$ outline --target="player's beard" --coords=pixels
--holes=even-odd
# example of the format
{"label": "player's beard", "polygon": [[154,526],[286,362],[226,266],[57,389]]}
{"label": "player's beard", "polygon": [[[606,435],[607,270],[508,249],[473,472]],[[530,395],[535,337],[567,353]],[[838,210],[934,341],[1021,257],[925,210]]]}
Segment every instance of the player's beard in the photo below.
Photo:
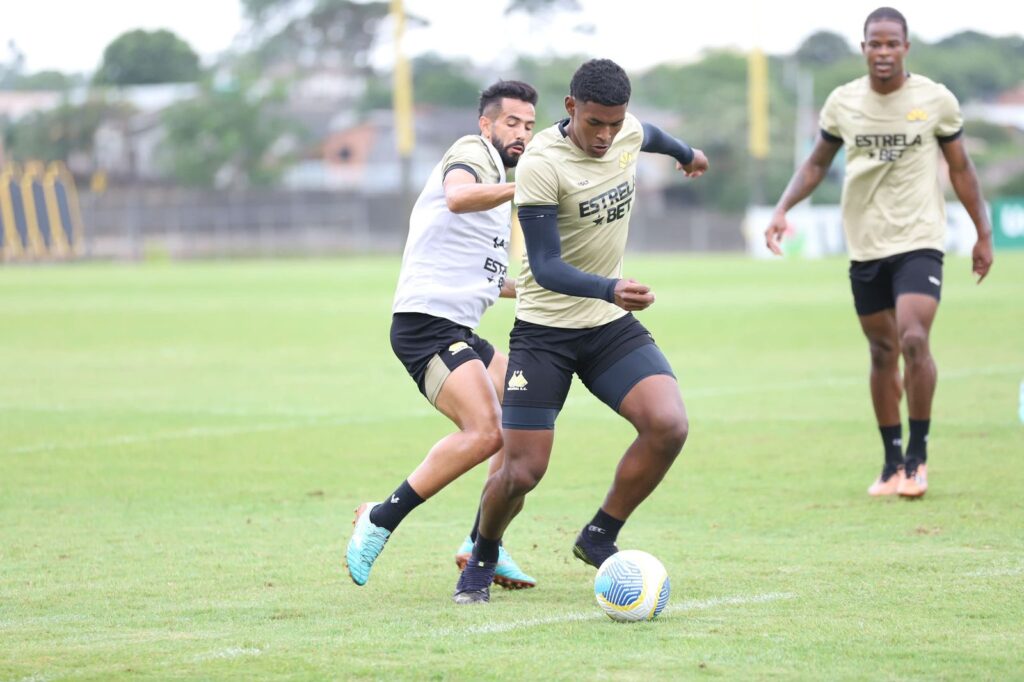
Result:
{"label": "player's beard", "polygon": [[521,144],[517,142],[513,142],[508,145],[503,145],[501,141],[492,135],[491,141],[498,153],[502,161],[505,168],[515,168],[522,153],[520,150],[514,157],[509,152],[509,147]]}

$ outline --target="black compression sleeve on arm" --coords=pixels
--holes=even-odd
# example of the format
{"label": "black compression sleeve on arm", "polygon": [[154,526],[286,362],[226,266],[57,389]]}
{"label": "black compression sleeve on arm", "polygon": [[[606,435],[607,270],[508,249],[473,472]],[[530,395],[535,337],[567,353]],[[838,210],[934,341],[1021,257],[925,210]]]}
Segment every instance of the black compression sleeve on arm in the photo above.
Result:
{"label": "black compression sleeve on arm", "polygon": [[562,260],[560,238],[557,225],[557,206],[523,206],[518,208],[518,216],[523,232],[530,267],[534,278],[540,286],[555,292],[573,296],[602,299],[614,303],[614,292],[617,281],[582,271]]}
{"label": "black compression sleeve on arm", "polygon": [[644,136],[641,151],[668,155],[676,159],[681,165],[687,165],[693,161],[694,153],[690,146],[666,133],[656,126],[648,123],[642,123]]}

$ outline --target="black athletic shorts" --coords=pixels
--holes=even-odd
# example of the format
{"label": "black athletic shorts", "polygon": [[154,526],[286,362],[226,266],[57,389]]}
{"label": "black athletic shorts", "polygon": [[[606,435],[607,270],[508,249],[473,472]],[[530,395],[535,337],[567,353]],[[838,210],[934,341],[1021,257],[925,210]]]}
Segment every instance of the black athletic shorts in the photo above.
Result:
{"label": "black athletic shorts", "polygon": [[556,418],[566,399],[574,372],[595,396],[617,411],[629,390],[644,377],[663,374],[674,376],[668,362],[645,327],[630,313],[605,325],[586,329],[567,329],[534,324],[517,319],[510,334],[509,359],[502,409],[503,428],[535,430],[552,429]]}
{"label": "black athletic shorts", "polygon": [[495,354],[493,345],[477,335],[470,329],[446,319],[419,313],[394,313],[389,337],[393,351],[416,382],[421,392],[433,405],[444,382],[453,370],[466,362],[475,359],[481,360],[485,367],[489,366]]}
{"label": "black athletic shorts", "polygon": [[851,261],[849,272],[856,311],[861,317],[895,307],[895,301],[901,294],[912,293],[925,294],[939,300],[941,295],[943,252],[933,249],[921,249],[869,261]]}

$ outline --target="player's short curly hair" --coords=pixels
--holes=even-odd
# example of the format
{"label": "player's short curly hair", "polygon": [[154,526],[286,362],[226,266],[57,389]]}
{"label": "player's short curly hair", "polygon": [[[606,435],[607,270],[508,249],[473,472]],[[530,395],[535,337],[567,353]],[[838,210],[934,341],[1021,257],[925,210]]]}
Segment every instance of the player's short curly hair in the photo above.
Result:
{"label": "player's short curly hair", "polygon": [[903,14],[896,9],[891,7],[880,7],[870,13],[864,23],[864,37],[866,38],[869,24],[877,21],[890,20],[900,23],[903,29],[904,35],[904,39],[908,39],[909,35],[906,20]]}
{"label": "player's short curly hair", "polygon": [[532,86],[524,82],[513,80],[500,80],[486,88],[481,94],[479,102],[479,115],[483,116],[485,111],[494,104],[500,105],[502,99],[506,98],[518,100],[536,105],[538,98],[538,93]]}
{"label": "player's short curly hair", "polygon": [[592,102],[607,106],[616,106],[628,104],[631,94],[631,84],[626,72],[616,63],[608,59],[593,59],[582,64],[575,73],[570,84],[570,95],[579,102]]}

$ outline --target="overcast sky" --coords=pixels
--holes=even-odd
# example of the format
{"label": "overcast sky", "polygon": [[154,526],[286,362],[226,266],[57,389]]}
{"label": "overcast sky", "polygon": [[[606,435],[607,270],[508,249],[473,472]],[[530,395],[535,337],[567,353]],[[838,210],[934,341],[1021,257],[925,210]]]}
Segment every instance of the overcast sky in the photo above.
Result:
{"label": "overcast sky", "polygon": [[[516,52],[543,55],[575,53],[613,58],[629,70],[640,71],[655,63],[691,60],[709,46],[748,48],[756,43],[771,53],[790,53],[809,35],[822,28],[844,35],[853,46],[859,43],[864,17],[878,6],[878,2],[835,2],[795,0],[713,0],[699,3],[680,0],[579,0],[584,11],[558,14],[546,21],[532,21],[524,16],[504,17],[507,0],[405,0],[407,11],[431,21],[429,27],[409,30],[404,44],[411,56],[431,50],[449,56],[465,57],[483,65],[507,63]],[[135,29],[169,29],[187,41],[208,62],[230,46],[244,26],[239,0],[3,0],[0,15],[0,60],[8,61],[7,44],[12,40],[26,56],[28,71],[55,69],[67,72],[92,72],[101,63],[103,48],[121,33]],[[956,5],[929,0],[908,0],[894,4],[907,17],[911,33],[931,42],[968,28],[996,35],[1024,32],[1024,12],[1005,0],[977,0]],[[383,66],[390,60],[390,47],[383,45],[374,61]]]}

